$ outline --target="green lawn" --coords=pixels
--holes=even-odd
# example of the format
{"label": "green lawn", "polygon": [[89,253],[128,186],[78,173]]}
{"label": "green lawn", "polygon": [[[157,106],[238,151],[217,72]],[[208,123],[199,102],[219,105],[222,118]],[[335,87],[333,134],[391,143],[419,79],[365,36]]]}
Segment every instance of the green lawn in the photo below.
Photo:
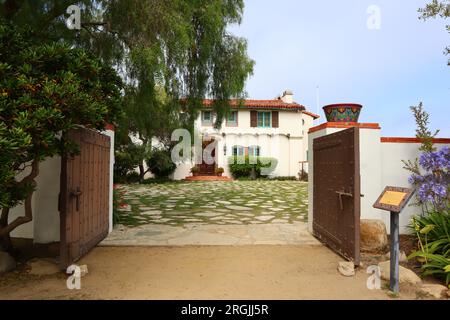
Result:
{"label": "green lawn", "polygon": [[120,185],[116,191],[119,195],[119,201],[122,205],[115,209],[118,217],[118,223],[128,226],[136,226],[146,224],[163,224],[177,226],[191,223],[202,224],[252,224],[275,223],[291,223],[301,221],[306,221],[308,204],[307,199],[307,183],[295,181],[240,181],[226,182],[218,181],[216,182],[178,182],[144,185]]}

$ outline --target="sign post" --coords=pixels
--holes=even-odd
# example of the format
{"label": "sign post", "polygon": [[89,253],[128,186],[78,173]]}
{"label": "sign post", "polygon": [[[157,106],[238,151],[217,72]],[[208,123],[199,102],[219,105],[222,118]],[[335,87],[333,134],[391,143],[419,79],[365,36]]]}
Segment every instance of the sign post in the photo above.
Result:
{"label": "sign post", "polygon": [[390,289],[393,293],[398,294],[399,292],[399,215],[410,199],[414,192],[412,189],[387,186],[373,206],[375,208],[391,212],[390,213]]}

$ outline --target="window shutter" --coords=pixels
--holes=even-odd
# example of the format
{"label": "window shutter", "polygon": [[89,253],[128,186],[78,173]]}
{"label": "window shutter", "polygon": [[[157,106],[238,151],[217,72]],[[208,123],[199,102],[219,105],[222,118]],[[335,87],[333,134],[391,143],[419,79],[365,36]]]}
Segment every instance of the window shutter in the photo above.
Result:
{"label": "window shutter", "polygon": [[274,128],[278,128],[279,126],[279,112],[277,111],[272,111],[272,127]]}
{"label": "window shutter", "polygon": [[257,127],[257,111],[251,111],[250,116],[250,126],[253,127]]}

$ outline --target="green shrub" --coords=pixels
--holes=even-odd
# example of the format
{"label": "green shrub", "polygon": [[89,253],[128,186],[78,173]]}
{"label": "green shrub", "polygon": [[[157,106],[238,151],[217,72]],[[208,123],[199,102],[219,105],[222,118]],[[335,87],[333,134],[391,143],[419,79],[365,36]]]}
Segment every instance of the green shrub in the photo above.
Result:
{"label": "green shrub", "polygon": [[410,259],[420,257],[424,262],[421,269],[423,277],[431,275],[444,280],[448,286],[450,282],[450,214],[445,212],[432,212],[425,216],[414,217],[410,226],[417,236],[419,245],[419,250],[411,254],[408,258]]}
{"label": "green shrub", "polygon": [[171,153],[169,150],[161,149],[153,149],[147,162],[148,167],[153,174],[158,178],[163,178],[167,177],[174,172],[176,168],[176,164],[172,161],[171,157]]}
{"label": "green shrub", "polygon": [[124,183],[128,181],[128,175],[133,173],[138,166],[143,163],[146,153],[146,147],[141,145],[137,145],[131,142],[129,144],[120,146],[115,150],[114,176],[114,181],[117,183]]}
{"label": "green shrub", "polygon": [[277,176],[279,177],[275,177],[269,178],[269,180],[278,181],[296,181],[298,180],[297,177],[293,176]]}
{"label": "green shrub", "polygon": [[255,179],[264,176],[268,176],[277,168],[278,160],[274,158],[263,157],[243,156],[233,156],[228,159],[228,163],[230,171],[234,178],[250,177]]}

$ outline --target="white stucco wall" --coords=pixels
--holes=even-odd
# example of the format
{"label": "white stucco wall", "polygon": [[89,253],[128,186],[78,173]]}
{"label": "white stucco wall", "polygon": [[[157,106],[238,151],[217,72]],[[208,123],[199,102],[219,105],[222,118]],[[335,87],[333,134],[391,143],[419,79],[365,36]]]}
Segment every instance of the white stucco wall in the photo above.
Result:
{"label": "white stucco wall", "polygon": [[[392,143],[382,142],[381,144],[382,186],[390,186],[411,187],[408,181],[410,174],[408,171],[403,168],[402,160],[413,160],[419,157],[420,153],[419,148],[421,143]],[[400,224],[401,232],[406,233],[407,231],[406,227],[410,222],[412,216],[420,213],[422,209],[411,205],[415,201],[412,198],[408,204],[400,215]],[[388,213],[383,215],[383,220],[389,229],[390,223]],[[450,146],[450,143],[436,143],[435,148],[440,149],[445,146]]]}
{"label": "white stucco wall", "polygon": [[[402,160],[413,160],[419,156],[419,151],[420,143],[407,143],[403,142],[395,143],[391,143],[381,142],[380,129],[372,129],[360,128],[360,144],[361,194],[365,195],[361,199],[361,219],[381,219],[386,225],[389,234],[390,224],[390,213],[385,211],[373,208],[373,205],[386,186],[411,187],[408,181],[410,173],[403,168]],[[313,190],[314,176],[313,161],[314,157],[313,152],[309,152],[309,183],[308,196],[309,200],[308,219],[308,229],[312,233],[313,214],[314,210],[313,205]],[[412,216],[419,213],[420,209],[410,205],[413,201],[411,200],[400,216],[400,231],[403,235],[408,232],[407,227]],[[308,142],[310,151],[312,150],[313,140],[319,137],[334,133],[346,129],[344,128],[325,128],[310,134]],[[436,144],[438,149],[450,144]]]}
{"label": "white stucco wall", "polygon": [[[228,159],[232,154],[232,148],[236,145],[245,147],[254,146],[260,146],[261,154],[262,157],[273,157],[278,159],[278,164],[276,169],[271,176],[293,176],[298,177],[301,167],[300,161],[307,161],[308,139],[308,131],[313,125],[313,117],[300,111],[282,110],[277,110],[279,113],[279,128],[256,128],[250,126],[250,110],[238,110],[237,125],[229,126],[225,120],[220,130],[215,129],[212,124],[215,120],[214,114],[211,124],[205,124],[201,122],[201,113],[194,124],[197,132],[207,140],[211,137],[217,142],[216,157],[217,166],[224,168],[224,176],[231,176],[228,164]],[[177,168],[170,178],[174,180],[182,180],[191,175],[190,170],[194,165],[194,161],[177,164]],[[151,144],[156,146],[159,142],[155,139]],[[146,178],[154,177],[151,173],[147,173]],[[308,172],[308,166],[304,164],[304,169]],[[136,143],[139,140],[134,137]]]}
{"label": "white stucco wall", "polygon": [[[47,159],[40,164],[40,171],[36,180],[37,184],[36,190],[33,196],[32,206],[33,212],[33,221],[20,226],[11,233],[11,237],[33,239],[35,243],[48,243],[60,241],[60,214],[58,208],[58,200],[60,189],[61,157],[57,156],[52,158]],[[113,183],[114,147],[114,131],[107,130],[103,133],[111,138],[110,167],[109,213],[110,231],[112,231],[113,193],[112,189]],[[9,222],[20,216],[24,216],[24,211],[23,204],[12,209],[9,218]]]}

